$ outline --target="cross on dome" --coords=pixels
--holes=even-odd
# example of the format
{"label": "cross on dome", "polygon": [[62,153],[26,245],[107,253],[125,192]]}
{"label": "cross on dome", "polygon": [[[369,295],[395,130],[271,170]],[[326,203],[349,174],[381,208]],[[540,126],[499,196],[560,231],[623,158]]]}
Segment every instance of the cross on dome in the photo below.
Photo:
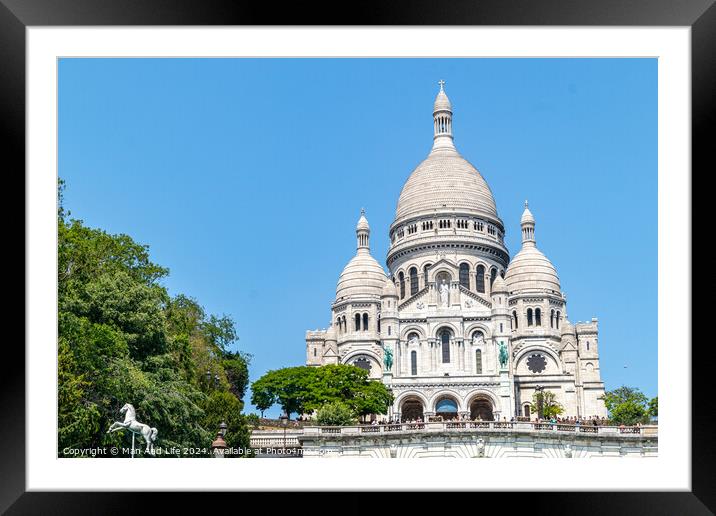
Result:
{"label": "cross on dome", "polygon": [[438,81],[438,83],[440,86],[440,91],[444,91],[444,89],[445,81],[441,79],[441,80]]}

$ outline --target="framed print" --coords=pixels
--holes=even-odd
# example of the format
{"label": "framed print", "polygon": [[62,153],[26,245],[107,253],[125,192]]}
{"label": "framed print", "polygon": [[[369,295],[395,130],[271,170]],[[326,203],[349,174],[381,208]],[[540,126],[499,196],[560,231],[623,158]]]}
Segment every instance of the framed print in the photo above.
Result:
{"label": "framed print", "polygon": [[515,506],[561,513],[709,514],[716,507],[705,350],[692,346],[691,172],[711,165],[716,9],[709,1],[679,3],[491,2],[424,3],[418,8],[362,4],[349,20],[317,7],[274,9],[225,2],[164,4],[2,1],[3,130],[13,170],[23,170],[26,211],[26,327],[24,352],[10,346],[3,383],[3,509],[15,512],[122,512],[140,491],[174,492],[343,491],[365,509],[364,491],[515,491]]}

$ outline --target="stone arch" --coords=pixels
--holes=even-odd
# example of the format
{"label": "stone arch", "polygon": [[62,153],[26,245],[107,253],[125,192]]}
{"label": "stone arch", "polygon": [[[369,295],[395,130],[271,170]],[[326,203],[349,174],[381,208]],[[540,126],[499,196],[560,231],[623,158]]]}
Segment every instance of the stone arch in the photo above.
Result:
{"label": "stone arch", "polygon": [[459,393],[451,389],[441,389],[430,398],[429,406],[431,411],[435,412],[436,405],[441,399],[448,398],[452,399],[455,403],[457,407],[458,412],[464,411],[463,397],[459,395]]}
{"label": "stone arch", "polygon": [[[556,352],[547,346],[541,345],[532,345],[527,348],[520,350],[513,360],[513,369],[515,374],[519,375],[530,374],[561,374],[563,370],[563,364]],[[527,364],[525,362],[525,358],[532,354],[538,354],[536,353],[542,354],[546,357],[547,361],[545,365],[545,369],[536,373],[528,370],[526,373]],[[549,372],[550,366],[550,359],[551,359],[556,370],[557,371]]]}
{"label": "stone arch", "polygon": [[465,338],[468,339],[472,339],[472,334],[476,331],[481,331],[484,336],[486,341],[492,338],[492,334],[489,327],[483,323],[477,322],[478,323],[473,323],[466,327]]}
{"label": "stone arch", "polygon": [[466,410],[470,412],[470,419],[495,420],[495,412],[500,410],[497,398],[492,392],[480,389],[471,392],[471,393],[466,396]]}
{"label": "stone arch", "polygon": [[409,325],[402,329],[401,330],[400,339],[406,342],[407,336],[411,333],[417,333],[421,340],[425,338],[425,333],[424,329],[420,326],[414,325]]}
{"label": "stone arch", "polygon": [[441,322],[434,330],[432,336],[438,340],[440,333],[443,329],[449,329],[452,335],[452,338],[456,338],[460,337],[458,329],[453,323],[447,322]]}
{"label": "stone arch", "polygon": [[544,345],[534,344],[522,349],[515,355],[514,360],[514,364],[518,364],[521,359],[525,354],[532,353],[538,351],[544,352],[546,354],[550,355],[553,360],[555,360],[556,364],[561,364],[561,360],[557,354],[553,349],[549,347]]}
{"label": "stone arch", "polygon": [[355,350],[344,357],[341,361],[342,364],[353,365],[354,360],[360,357],[368,357],[370,364],[369,378],[374,379],[379,379],[382,375],[382,360],[377,354],[369,350]]}
{"label": "stone arch", "polygon": [[432,280],[439,286],[440,283],[439,278],[446,275],[448,279],[449,277],[448,286],[455,280],[455,276],[456,272],[455,268],[448,267],[443,264],[441,264],[434,270],[431,269]]}
{"label": "stone arch", "polygon": [[425,413],[428,409],[428,401],[422,393],[415,391],[407,391],[396,398],[393,405],[395,410],[400,413],[401,421],[414,420],[419,418],[425,421]]}
{"label": "stone arch", "polygon": [[394,399],[394,405],[399,411],[401,406],[406,399],[411,398],[419,399],[423,404],[426,410],[430,406],[428,400],[423,393],[418,391],[410,390],[400,394]]}

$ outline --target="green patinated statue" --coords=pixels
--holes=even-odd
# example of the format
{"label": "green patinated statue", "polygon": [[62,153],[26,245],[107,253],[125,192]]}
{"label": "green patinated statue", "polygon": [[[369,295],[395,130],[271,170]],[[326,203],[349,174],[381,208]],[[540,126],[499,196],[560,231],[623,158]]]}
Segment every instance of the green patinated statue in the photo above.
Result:
{"label": "green patinated statue", "polygon": [[499,359],[501,368],[503,368],[507,367],[508,359],[508,353],[507,348],[504,342],[500,342],[499,353]]}
{"label": "green patinated statue", "polygon": [[393,354],[392,349],[388,346],[383,345],[384,355],[384,365],[387,371],[391,371],[392,370],[393,360]]}

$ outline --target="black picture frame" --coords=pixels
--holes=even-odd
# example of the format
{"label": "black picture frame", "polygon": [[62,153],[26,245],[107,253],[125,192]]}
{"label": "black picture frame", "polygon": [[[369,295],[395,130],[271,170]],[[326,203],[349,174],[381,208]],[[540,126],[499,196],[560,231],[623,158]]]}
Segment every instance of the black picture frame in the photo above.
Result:
{"label": "black picture frame", "polygon": [[[365,1],[348,6],[341,2],[285,3],[194,0],[0,0],[0,113],[5,181],[14,179],[19,183],[12,192],[24,192],[25,148],[25,31],[28,26],[196,25],[424,25],[686,26],[691,27],[692,119],[692,181],[700,175],[714,174],[713,135],[716,91],[716,7],[713,0],[480,0]],[[710,360],[692,360],[692,490],[688,492],[666,492],[510,493],[509,506],[553,514],[712,514],[716,509],[716,487],[714,430],[716,407],[707,381],[710,377]],[[10,514],[127,514],[127,507],[143,506],[148,510],[157,496],[166,513],[186,505],[186,495],[178,493],[94,493],[25,492],[25,450],[33,444],[25,441],[25,352],[15,342],[5,341],[3,371],[0,377],[0,398],[4,416],[0,424],[0,509]],[[265,499],[271,508],[304,505],[283,495],[273,494]],[[345,494],[342,504],[348,511],[358,510],[358,493]],[[211,503],[228,500],[232,495],[211,493]],[[688,352],[690,335],[685,334],[684,342],[674,343]],[[690,261],[692,249],[683,254]],[[505,493],[495,495],[504,501]]]}

